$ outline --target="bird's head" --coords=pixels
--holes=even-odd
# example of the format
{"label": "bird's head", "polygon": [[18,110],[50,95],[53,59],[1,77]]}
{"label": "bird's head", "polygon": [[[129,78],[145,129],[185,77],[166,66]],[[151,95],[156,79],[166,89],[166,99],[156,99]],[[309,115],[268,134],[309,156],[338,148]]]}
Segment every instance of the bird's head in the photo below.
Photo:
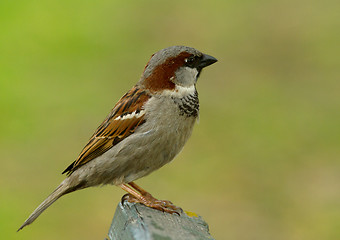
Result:
{"label": "bird's head", "polygon": [[159,92],[163,90],[174,90],[176,86],[187,88],[191,87],[195,85],[202,69],[216,62],[218,60],[213,57],[202,53],[194,48],[183,46],[173,46],[161,50],[152,55],[152,56],[145,68],[141,78],[139,84],[153,92]]}

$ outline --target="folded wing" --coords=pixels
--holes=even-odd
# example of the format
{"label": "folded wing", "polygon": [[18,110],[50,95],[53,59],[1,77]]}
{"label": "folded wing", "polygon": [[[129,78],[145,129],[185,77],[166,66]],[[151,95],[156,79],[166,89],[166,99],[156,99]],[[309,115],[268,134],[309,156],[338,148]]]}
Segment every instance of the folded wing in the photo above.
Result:
{"label": "folded wing", "polygon": [[145,91],[137,87],[134,87],[121,98],[104,121],[95,132],[76,160],[63,171],[63,175],[65,172],[69,175],[77,169],[95,158],[101,155],[120,142],[132,134],[138,127],[144,123],[144,105],[150,97]]}

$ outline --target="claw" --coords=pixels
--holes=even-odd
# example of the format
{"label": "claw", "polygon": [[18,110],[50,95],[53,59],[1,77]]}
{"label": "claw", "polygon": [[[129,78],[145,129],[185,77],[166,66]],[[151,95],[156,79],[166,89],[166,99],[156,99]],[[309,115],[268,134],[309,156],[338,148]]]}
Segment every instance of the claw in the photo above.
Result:
{"label": "claw", "polygon": [[180,213],[176,211],[173,213],[176,214],[179,216],[180,216]]}
{"label": "claw", "polygon": [[130,198],[129,194],[130,195],[128,192],[127,194],[123,195],[121,199],[121,203],[124,207],[124,202]]}
{"label": "claw", "polygon": [[126,194],[122,197],[121,201],[123,205],[125,201],[127,201],[131,203],[140,203],[148,207],[164,212],[172,214],[176,214],[180,217],[180,212],[184,212],[181,208],[176,206],[172,204],[172,202],[165,200],[158,200],[151,196],[153,195],[144,195],[141,199],[137,198],[130,194]]}
{"label": "claw", "polygon": [[131,181],[130,183],[127,183],[131,186],[130,187],[125,184],[120,185],[121,188],[129,193],[129,194],[124,195],[122,198],[122,203],[126,200],[131,203],[140,203],[148,207],[153,208],[160,211],[165,212],[172,214],[176,213],[179,217],[180,216],[180,212],[184,212],[183,211],[180,207],[175,206],[171,201],[163,200],[159,200],[155,198],[149,193]]}

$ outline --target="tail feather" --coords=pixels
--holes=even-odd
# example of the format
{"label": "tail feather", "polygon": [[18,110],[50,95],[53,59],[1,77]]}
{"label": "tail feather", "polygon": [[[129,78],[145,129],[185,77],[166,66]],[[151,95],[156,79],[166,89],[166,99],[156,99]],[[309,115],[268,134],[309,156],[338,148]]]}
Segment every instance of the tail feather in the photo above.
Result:
{"label": "tail feather", "polygon": [[19,231],[25,227],[35,221],[36,218],[38,218],[40,214],[44,211],[58,199],[62,196],[67,193],[67,188],[63,182],[37,207],[34,211],[26,220],[23,224],[17,231]]}

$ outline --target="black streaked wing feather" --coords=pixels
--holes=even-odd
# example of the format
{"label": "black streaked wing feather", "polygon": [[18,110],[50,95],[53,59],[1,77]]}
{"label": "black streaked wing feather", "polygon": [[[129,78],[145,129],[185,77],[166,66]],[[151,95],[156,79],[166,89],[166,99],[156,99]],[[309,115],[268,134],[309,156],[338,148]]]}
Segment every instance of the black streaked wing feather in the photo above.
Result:
{"label": "black streaked wing feather", "polygon": [[144,115],[139,115],[136,117],[115,120],[116,118],[125,116],[134,112],[139,113],[144,109],[144,105],[150,97],[146,92],[136,87],[134,87],[121,98],[101,125],[97,129],[76,160],[63,171],[63,173],[71,174],[78,168],[104,153],[121,141],[133,133],[137,128],[139,126],[144,123]]}

